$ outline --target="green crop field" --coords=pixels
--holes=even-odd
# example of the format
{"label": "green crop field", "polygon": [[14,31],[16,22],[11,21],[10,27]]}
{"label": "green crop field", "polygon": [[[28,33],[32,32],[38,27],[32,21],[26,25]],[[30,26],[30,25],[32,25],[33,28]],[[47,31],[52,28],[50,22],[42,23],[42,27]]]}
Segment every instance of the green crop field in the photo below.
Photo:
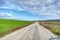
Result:
{"label": "green crop field", "polygon": [[46,21],[40,21],[40,24],[51,31],[59,36],[60,36],[60,20],[48,20]]}
{"label": "green crop field", "polygon": [[32,21],[27,21],[15,20],[4,19],[0,19],[0,37],[1,37],[9,33],[11,33],[11,32],[16,30],[25,26],[33,23]]}

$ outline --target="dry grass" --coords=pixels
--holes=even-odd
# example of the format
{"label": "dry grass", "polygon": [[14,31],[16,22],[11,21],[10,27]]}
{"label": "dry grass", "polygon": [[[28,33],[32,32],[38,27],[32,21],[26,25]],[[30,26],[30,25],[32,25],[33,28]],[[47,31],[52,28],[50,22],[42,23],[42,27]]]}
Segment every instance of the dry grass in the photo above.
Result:
{"label": "dry grass", "polygon": [[58,35],[59,37],[60,35],[60,22],[50,21],[41,21],[40,24],[50,30],[54,33]]}

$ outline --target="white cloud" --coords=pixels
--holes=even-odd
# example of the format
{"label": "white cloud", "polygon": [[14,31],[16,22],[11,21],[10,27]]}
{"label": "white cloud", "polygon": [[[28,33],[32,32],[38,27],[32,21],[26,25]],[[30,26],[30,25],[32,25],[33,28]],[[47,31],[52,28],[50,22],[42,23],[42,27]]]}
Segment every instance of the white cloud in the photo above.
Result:
{"label": "white cloud", "polygon": [[17,20],[21,18],[13,15],[15,13],[4,12],[0,12],[0,18],[4,18],[11,19],[16,19]]}
{"label": "white cloud", "polygon": [[0,17],[11,17],[14,16],[10,13],[8,13],[0,12]]}

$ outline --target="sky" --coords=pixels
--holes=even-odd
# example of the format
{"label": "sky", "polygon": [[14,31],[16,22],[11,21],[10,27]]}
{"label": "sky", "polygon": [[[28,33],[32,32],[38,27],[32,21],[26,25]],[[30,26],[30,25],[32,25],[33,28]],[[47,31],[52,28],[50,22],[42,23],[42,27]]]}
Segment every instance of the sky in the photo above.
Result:
{"label": "sky", "polygon": [[56,19],[60,19],[60,0],[0,0],[0,18],[6,18],[13,19],[26,20],[43,20]]}

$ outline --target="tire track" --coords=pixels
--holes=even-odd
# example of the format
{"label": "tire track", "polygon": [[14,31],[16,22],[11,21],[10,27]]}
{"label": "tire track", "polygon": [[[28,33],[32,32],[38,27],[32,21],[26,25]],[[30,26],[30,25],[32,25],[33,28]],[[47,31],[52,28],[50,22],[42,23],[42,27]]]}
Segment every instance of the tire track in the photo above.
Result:
{"label": "tire track", "polygon": [[38,26],[35,26],[34,34],[33,35],[32,40],[40,40],[40,34],[39,36]]}

